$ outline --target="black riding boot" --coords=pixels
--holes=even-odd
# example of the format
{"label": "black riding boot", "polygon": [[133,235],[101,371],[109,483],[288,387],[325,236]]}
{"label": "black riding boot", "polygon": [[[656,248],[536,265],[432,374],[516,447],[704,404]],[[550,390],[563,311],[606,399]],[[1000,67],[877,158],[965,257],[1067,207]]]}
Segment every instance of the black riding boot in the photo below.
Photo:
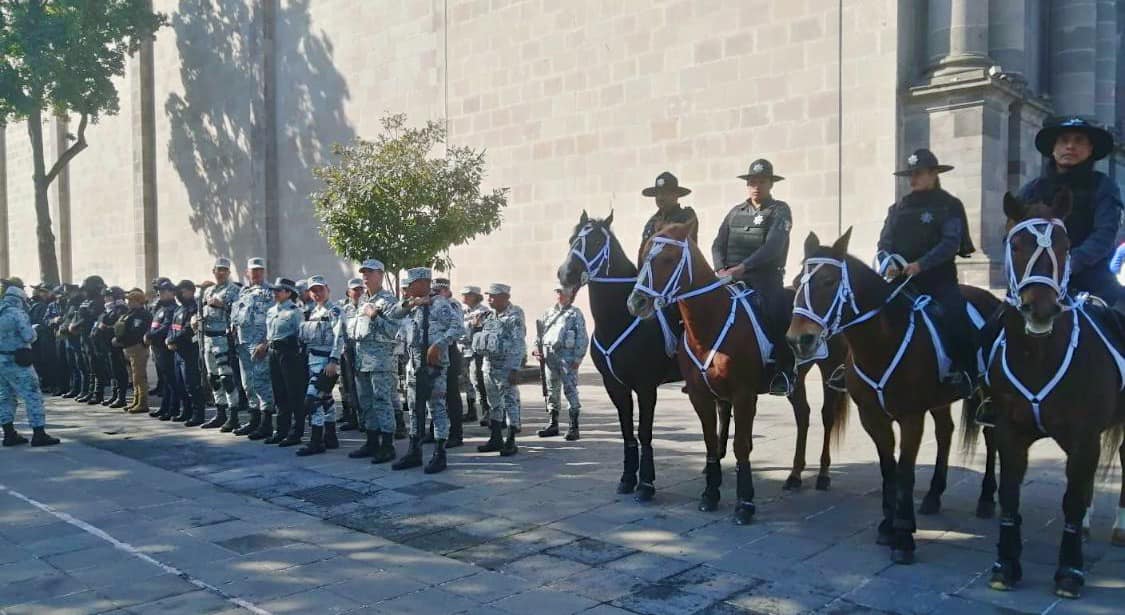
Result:
{"label": "black riding boot", "polygon": [[446,441],[442,439],[437,439],[435,443],[436,445],[433,454],[431,458],[424,468],[424,474],[433,474],[438,473],[446,469],[447,465],[446,452]]}
{"label": "black riding boot", "polygon": [[[229,409],[229,415],[224,423],[220,427],[220,432],[225,433],[233,432],[240,428],[239,417],[239,412],[240,410],[238,406],[234,406]],[[224,407],[220,406],[220,410],[224,409]]]}
{"label": "black riding boot", "polygon": [[324,444],[324,427],[312,426],[311,431],[310,439],[307,445],[296,451],[296,456],[307,456],[324,453],[327,450]]}
{"label": "black riding boot", "polygon": [[324,426],[324,444],[326,449],[331,450],[339,449],[339,442],[337,434],[337,424],[334,422],[326,422]]}
{"label": "black riding boot", "polygon": [[274,434],[273,413],[268,411],[261,411],[260,423],[258,429],[249,435],[249,440],[265,440],[271,438]]}
{"label": "black riding boot", "polygon": [[503,448],[504,444],[502,435],[503,423],[493,420],[490,424],[490,438],[486,443],[477,447],[478,452],[495,452],[499,451]]}
{"label": "black riding boot", "polygon": [[223,405],[218,405],[216,408],[216,414],[211,420],[201,425],[201,428],[206,429],[213,429],[222,427],[228,422],[227,411],[227,406]]}
{"label": "black riding boot", "polygon": [[35,447],[56,445],[60,443],[60,439],[49,436],[43,427],[33,428],[33,435],[30,446]]}
{"label": "black riding boot", "polygon": [[374,453],[377,446],[379,432],[372,430],[366,430],[365,434],[366,438],[366,442],[357,449],[348,453],[348,457],[354,459],[371,457]]}
{"label": "black riding boot", "polygon": [[421,444],[419,436],[411,436],[409,448],[405,455],[392,464],[392,470],[403,470],[421,466],[423,465]]}
{"label": "black riding boot", "polygon": [[247,436],[255,433],[260,427],[261,417],[261,413],[259,409],[253,408],[249,410],[250,418],[249,422],[236,428],[233,432],[235,436]]}
{"label": "black riding boot", "polygon": [[515,428],[508,428],[508,436],[499,452],[500,452],[500,456],[512,456],[518,454],[518,447],[515,440],[515,436],[519,430]]}
{"label": "black riding boot", "polygon": [[25,444],[29,441],[19,434],[15,428],[13,423],[6,423],[2,425],[4,437],[3,436],[2,446],[7,447]]}
{"label": "black riding boot", "polygon": [[549,415],[549,423],[542,429],[537,432],[538,437],[543,438],[559,436],[558,417],[558,411],[552,411]]}

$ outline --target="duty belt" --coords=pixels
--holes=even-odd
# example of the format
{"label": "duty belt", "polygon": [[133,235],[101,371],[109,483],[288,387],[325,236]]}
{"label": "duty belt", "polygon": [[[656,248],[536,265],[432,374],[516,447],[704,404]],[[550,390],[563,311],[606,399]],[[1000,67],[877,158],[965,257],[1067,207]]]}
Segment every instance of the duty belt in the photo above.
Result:
{"label": "duty belt", "polygon": [[313,356],[324,358],[331,358],[331,352],[322,350],[312,349],[308,349],[308,353]]}
{"label": "duty belt", "polygon": [[298,351],[297,337],[289,337],[278,340],[272,340],[268,342],[270,349],[277,351]]}
{"label": "duty belt", "polygon": [[220,331],[218,332],[204,332],[205,337],[222,337],[227,335],[227,331]]}

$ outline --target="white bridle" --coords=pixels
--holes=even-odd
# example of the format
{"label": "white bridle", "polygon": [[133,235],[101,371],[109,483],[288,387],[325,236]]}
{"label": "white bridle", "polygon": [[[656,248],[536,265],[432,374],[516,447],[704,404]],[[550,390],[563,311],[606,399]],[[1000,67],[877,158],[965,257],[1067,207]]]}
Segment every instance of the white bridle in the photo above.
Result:
{"label": "white bridle", "polygon": [[[882,304],[866,312],[861,312],[856,301],[856,296],[851,284],[847,260],[826,257],[811,257],[804,261],[804,270],[795,293],[793,314],[801,316],[821,326],[821,342],[850,327],[863,322],[873,317],[883,308]],[[840,280],[832,301],[823,314],[819,314],[812,308],[810,283],[815,274],[825,266],[838,268],[840,272]],[[901,292],[910,278],[892,291],[883,305],[887,304]],[[845,309],[850,309],[851,318],[845,321]]]}
{"label": "white bridle", "polygon": [[[651,245],[633,290],[653,298],[656,311],[679,301],[704,294],[728,284],[731,279],[722,277],[705,286],[683,292],[681,288],[685,275],[689,288],[694,282],[692,259],[692,253],[688,242],[664,237],[655,237],[651,240]],[[680,249],[680,259],[661,290],[656,290],[652,264],[653,258],[663,250],[666,245],[674,246]]]}
{"label": "white bridle", "polygon": [[[1018,223],[1008,232],[1005,244],[1005,269],[1008,275],[1008,294],[1007,301],[1013,305],[1019,306],[1019,293],[1026,287],[1036,284],[1044,285],[1056,291],[1061,303],[1066,300],[1071,268],[1069,250],[1065,255],[1061,266],[1053,248],[1053,231],[1059,227],[1065,234],[1066,230],[1064,222],[1056,218],[1031,218]],[[1012,256],[1012,238],[1021,231],[1029,232],[1036,240],[1036,247],[1025,267],[1021,277],[1017,277]],[[1033,274],[1034,266],[1045,256],[1050,259],[1051,277]]]}
{"label": "white bridle", "polygon": [[[570,254],[575,257],[583,263],[585,270],[582,275],[582,283],[593,282],[618,283],[634,282],[634,278],[615,278],[605,277],[602,273],[608,273],[611,251],[611,237],[609,231],[603,227],[595,228],[593,224],[587,223],[579,232],[570,247]],[[587,237],[596,230],[600,231],[604,240],[602,247],[591,257],[587,257]]]}

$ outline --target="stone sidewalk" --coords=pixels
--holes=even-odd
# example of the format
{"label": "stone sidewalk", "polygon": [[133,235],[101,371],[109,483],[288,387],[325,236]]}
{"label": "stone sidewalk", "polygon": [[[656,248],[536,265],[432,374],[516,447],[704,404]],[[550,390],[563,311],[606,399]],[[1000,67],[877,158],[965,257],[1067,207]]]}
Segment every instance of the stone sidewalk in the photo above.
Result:
{"label": "stone sidewalk", "polygon": [[[791,463],[794,428],[790,409],[774,398],[760,400],[753,454],[759,510],[753,525],[738,528],[730,522],[734,483],[733,459],[728,458],[719,512],[696,512],[703,458],[697,419],[677,387],[662,389],[654,440],[657,459],[657,501],[644,505],[613,492],[620,471],[621,447],[616,415],[600,387],[582,386],[586,414],[581,442],[534,438],[542,407],[536,387],[523,389],[527,432],[515,458],[475,453],[485,430],[468,426],[466,446],[451,453],[449,471],[433,477],[345,458],[359,442],[353,431],[339,451],[300,460],[288,449],[60,400],[49,401],[50,430],[65,441],[59,448],[0,450],[0,609],[4,613],[375,613],[652,614],[821,613],[1120,613],[1125,600],[1125,550],[1108,546],[1120,470],[1098,488],[1092,539],[1087,543],[1088,585],[1082,600],[1062,603],[1052,593],[1063,482],[1062,455],[1052,443],[1037,444],[1023,494],[1025,583],[1016,592],[998,593],[986,588],[997,523],[973,518],[982,461],[955,458],[942,514],[920,518],[918,564],[893,567],[886,549],[873,544],[880,509],[875,451],[853,415],[845,440],[834,453],[831,491],[812,490],[821,431],[814,417],[804,489],[789,493],[780,489]],[[930,478],[930,464],[918,469],[919,499]],[[935,448],[932,439],[922,449],[922,462],[932,462]]]}

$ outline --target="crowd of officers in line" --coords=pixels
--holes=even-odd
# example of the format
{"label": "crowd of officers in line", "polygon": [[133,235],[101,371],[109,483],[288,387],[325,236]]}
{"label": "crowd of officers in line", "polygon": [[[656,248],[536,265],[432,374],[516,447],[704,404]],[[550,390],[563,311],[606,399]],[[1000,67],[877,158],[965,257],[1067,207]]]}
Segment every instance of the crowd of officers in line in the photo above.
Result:
{"label": "crowd of officers in line", "polygon": [[[12,423],[18,400],[24,403],[35,438],[46,437],[42,393],[229,434],[284,447],[303,445],[297,456],[316,455],[339,447],[338,431],[361,430],[365,442],[347,456],[403,469],[423,466],[423,444],[435,445],[423,471],[434,474],[446,469],[446,450],[463,445],[463,421],[479,420],[490,436],[477,450],[515,456],[521,425],[521,404],[517,383],[527,355],[523,309],[511,302],[509,285],[463,286],[456,301],[448,279],[434,278],[429,268],[409,268],[401,278],[401,299],[384,286],[385,266],[377,259],[364,260],[342,299],[334,300],[324,276],[315,275],[298,282],[282,277],[267,283],[265,259],[248,259],[244,284],[233,280],[231,260],[218,257],[207,283],[153,279],[151,297],[141,289],[108,287],[100,276],[88,276],[81,285],[35,286],[29,299],[19,278],[5,279],[0,314],[0,367],[18,371],[19,380],[0,374],[0,414],[6,447],[25,443]],[[570,421],[566,439],[580,439],[577,373],[588,344],[584,318],[567,293],[557,287],[556,302],[538,322],[534,357],[541,362],[549,419],[539,436],[559,436],[560,391],[566,397]],[[338,422],[333,391],[338,383],[343,413]],[[152,359],[158,381],[149,389],[147,363]],[[408,437],[408,450],[399,457],[393,441]],[[19,348],[22,366],[4,360]],[[5,326],[6,310],[14,320]]]}

